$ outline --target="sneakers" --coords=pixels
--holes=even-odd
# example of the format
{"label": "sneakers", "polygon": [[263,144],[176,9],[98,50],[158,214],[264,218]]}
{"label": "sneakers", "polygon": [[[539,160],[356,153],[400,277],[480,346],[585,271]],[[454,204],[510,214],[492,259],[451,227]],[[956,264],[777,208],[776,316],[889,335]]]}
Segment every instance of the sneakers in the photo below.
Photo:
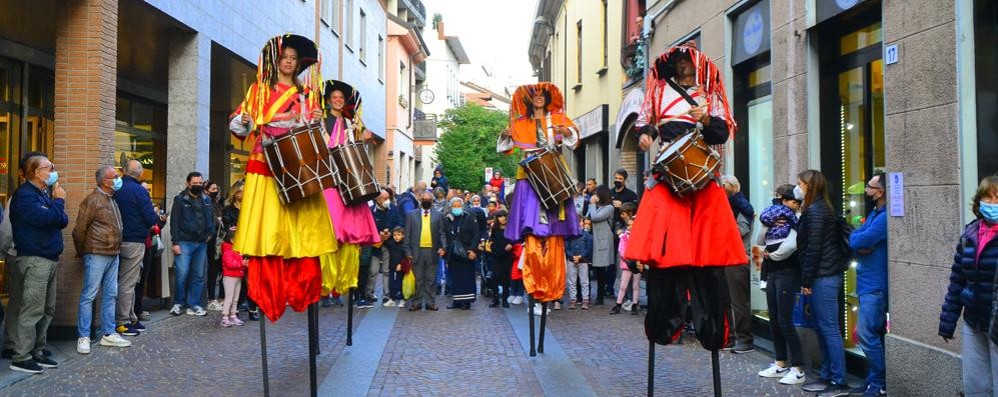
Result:
{"label": "sneakers", "polygon": [[216,300],[213,300],[209,302],[208,307],[207,305],[208,310],[215,311],[221,311],[222,309],[222,304],[220,303]]}
{"label": "sneakers", "polygon": [[851,389],[848,385],[831,383],[828,387],[821,391],[817,393],[817,397],[840,397],[849,396]]}
{"label": "sneakers", "polygon": [[230,321],[229,317],[223,316],[221,319],[220,323],[221,327],[225,328],[232,327],[233,325]]}
{"label": "sneakers", "polygon": [[325,297],[320,300],[320,307],[325,308],[332,307],[334,304],[331,298],[329,297]]}
{"label": "sneakers", "polygon": [[139,335],[139,332],[132,328],[130,324],[120,324],[114,329],[119,334],[127,336],[135,336]]}
{"label": "sneakers", "polygon": [[361,300],[357,300],[355,304],[355,308],[360,309],[371,307],[364,299],[359,299]]}
{"label": "sneakers", "polygon": [[239,319],[237,315],[233,315],[229,316],[229,322],[233,325],[238,326],[242,326],[246,323]]}
{"label": "sneakers", "polygon": [[623,305],[614,305],[616,306],[612,307],[609,313],[610,315],[618,314],[621,312],[622,306]]}
{"label": "sneakers", "polygon": [[556,301],[554,303],[554,310],[561,310],[562,306],[560,302]]}
{"label": "sneakers", "polygon": [[131,346],[131,342],[123,338],[115,332],[114,334],[106,335],[101,338],[100,344],[101,346],[118,347],[126,347]]}
{"label": "sneakers", "polygon": [[804,383],[806,379],[805,373],[796,367],[791,367],[789,371],[778,382],[785,385],[794,385]]}
{"label": "sneakers", "polygon": [[130,324],[131,328],[136,331],[140,333],[145,331],[146,327],[140,322],[137,321]]}
{"label": "sneakers", "polygon": [[590,306],[588,300],[584,300],[582,303],[581,308],[581,310],[588,310]]}
{"label": "sneakers", "polygon": [[384,307],[395,307],[396,305],[395,301],[390,299],[386,301],[383,304]]}
{"label": "sneakers", "polygon": [[754,346],[746,344],[740,342],[736,342],[734,347],[731,350],[733,354],[744,354],[749,353],[755,351]]}
{"label": "sneakers", "polygon": [[824,390],[832,384],[824,379],[818,379],[818,380],[808,383],[802,386],[802,390],[806,392],[819,392]]}
{"label": "sneakers", "polygon": [[200,316],[204,316],[208,313],[202,307],[198,306],[194,306],[192,307],[187,309],[186,314],[189,315]]}
{"label": "sneakers", "polygon": [[87,354],[91,353],[90,341],[90,337],[79,337],[77,345],[77,352],[80,354]]}
{"label": "sneakers", "polygon": [[396,307],[401,309],[406,307],[406,303],[405,300],[398,300],[400,301],[396,302]]}
{"label": "sneakers", "polygon": [[575,310],[576,308],[576,302],[574,300],[569,303],[568,311],[569,310]]}
{"label": "sneakers", "polygon": [[784,367],[780,367],[777,363],[773,362],[767,369],[757,372],[759,377],[770,378],[781,378],[789,372],[789,368]]}
{"label": "sneakers", "polygon": [[624,311],[630,311],[633,304],[629,299],[628,299],[624,301],[621,306]]}
{"label": "sneakers", "polygon": [[34,355],[33,360],[36,364],[44,368],[58,368],[58,363],[50,358],[40,354],[38,355]]}
{"label": "sneakers", "polygon": [[864,397],[881,397],[887,395],[887,391],[878,387],[868,386],[865,390],[862,395]]}
{"label": "sneakers", "polygon": [[27,360],[18,362],[12,362],[9,367],[11,370],[16,371],[23,372],[31,374],[36,374],[44,372],[44,368],[39,365],[32,359]]}
{"label": "sneakers", "polygon": [[181,305],[177,304],[174,304],[168,313],[174,316],[179,316],[182,314],[181,309]]}

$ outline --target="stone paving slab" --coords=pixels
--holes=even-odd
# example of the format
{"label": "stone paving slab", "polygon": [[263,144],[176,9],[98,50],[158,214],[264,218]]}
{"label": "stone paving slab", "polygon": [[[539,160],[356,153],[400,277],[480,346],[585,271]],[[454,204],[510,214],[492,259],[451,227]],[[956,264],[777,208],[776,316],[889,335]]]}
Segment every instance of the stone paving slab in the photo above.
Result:
{"label": "stone paving slab", "polygon": [[[211,311],[206,317],[182,316],[149,323],[147,332],[135,337],[127,337],[134,345],[124,349],[103,347],[94,342],[91,355],[75,354],[75,341],[67,359],[58,368],[28,377],[0,390],[1,396],[257,396],[263,395],[258,323],[247,321],[245,327],[220,328],[218,312]],[[308,393],[308,353],[306,317],[304,313],[295,313],[289,309],[277,324],[267,324],[271,396],[302,396]],[[320,355],[317,360],[319,381],[325,376],[345,345],[346,308],[322,308],[320,312]],[[0,373],[8,372],[9,360],[0,360]],[[355,323],[362,321],[365,314],[362,309],[355,312]]]}

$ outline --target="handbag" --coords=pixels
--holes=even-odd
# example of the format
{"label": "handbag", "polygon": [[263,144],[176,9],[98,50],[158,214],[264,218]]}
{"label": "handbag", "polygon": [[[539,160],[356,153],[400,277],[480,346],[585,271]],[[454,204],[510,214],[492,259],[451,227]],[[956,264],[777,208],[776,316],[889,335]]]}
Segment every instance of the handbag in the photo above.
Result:
{"label": "handbag", "polygon": [[796,292],[795,297],[793,311],[793,324],[795,327],[810,328],[815,328],[815,320],[812,313],[811,296],[803,294],[802,292]]}
{"label": "handbag", "polygon": [[[460,224],[458,224],[457,230],[453,229],[449,232],[450,234],[449,245],[447,250],[448,258],[458,258],[464,260],[468,260],[469,258],[468,251],[458,237],[460,234]],[[464,219],[455,219],[454,222],[460,222]]]}
{"label": "handbag", "polygon": [[415,278],[412,271],[405,274],[402,280],[402,290],[403,298],[407,300],[411,298],[415,293],[416,287]]}
{"label": "handbag", "polygon": [[155,255],[161,255],[165,248],[161,236],[157,234],[152,237],[152,248]]}

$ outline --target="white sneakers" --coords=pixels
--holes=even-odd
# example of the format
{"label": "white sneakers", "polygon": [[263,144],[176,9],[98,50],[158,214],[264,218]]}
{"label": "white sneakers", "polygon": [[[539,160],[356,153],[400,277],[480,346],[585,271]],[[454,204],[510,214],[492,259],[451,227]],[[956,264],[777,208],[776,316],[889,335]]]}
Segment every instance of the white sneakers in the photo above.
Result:
{"label": "white sneakers", "polygon": [[87,354],[91,353],[90,341],[90,337],[79,337],[77,347],[77,352],[81,354]]}
{"label": "white sneakers", "polygon": [[627,312],[631,311],[632,306],[633,304],[629,299],[625,299],[625,300],[622,304],[622,309]]}
{"label": "white sneakers", "polygon": [[758,372],[758,376],[768,378],[780,378],[779,383],[786,385],[796,385],[805,382],[806,378],[805,374],[796,367],[781,367],[774,362],[765,370]]}
{"label": "white sneakers", "polygon": [[382,305],[385,307],[394,307],[396,306],[396,302],[393,300],[389,299]]}
{"label": "white sneakers", "polygon": [[208,310],[215,311],[221,311],[223,307],[222,303],[217,301],[218,300],[214,300],[210,301],[207,307]]}
{"label": "white sneakers", "polygon": [[786,385],[794,385],[803,383],[806,381],[806,377],[804,373],[795,367],[791,367],[787,374],[780,379],[779,383]]}
{"label": "white sneakers", "polygon": [[174,304],[176,305],[173,305],[169,312],[169,314],[176,316],[178,316],[182,314],[181,310],[181,306],[178,304]]}
{"label": "white sneakers", "polygon": [[199,306],[195,306],[187,309],[186,312],[187,315],[202,316],[204,316],[208,313],[204,309]]}
{"label": "white sneakers", "polygon": [[524,298],[521,296],[509,296],[507,299],[507,303],[514,305],[524,304]]}
{"label": "white sneakers", "polygon": [[103,336],[100,341],[100,346],[119,347],[126,347],[131,346],[131,342],[123,338],[117,333],[111,333],[113,334]]}
{"label": "white sneakers", "polygon": [[404,308],[406,303],[405,300],[400,300],[398,301],[397,301],[395,306],[399,308]]}
{"label": "white sneakers", "polygon": [[758,372],[758,376],[768,378],[781,378],[788,373],[789,369],[785,367],[781,367],[774,362],[770,364],[768,368],[762,371]]}

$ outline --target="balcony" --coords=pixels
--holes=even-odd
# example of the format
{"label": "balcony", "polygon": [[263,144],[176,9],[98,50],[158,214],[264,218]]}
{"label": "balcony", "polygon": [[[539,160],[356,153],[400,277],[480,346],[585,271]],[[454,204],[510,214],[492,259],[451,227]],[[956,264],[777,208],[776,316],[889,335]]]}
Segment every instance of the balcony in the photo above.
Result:
{"label": "balcony", "polygon": [[414,120],[414,139],[416,140],[437,141],[437,119],[436,115],[432,114],[425,115],[421,114],[416,114]]}
{"label": "balcony", "polygon": [[404,7],[408,12],[408,13],[411,18],[407,18],[407,21],[419,27],[425,26],[426,22],[426,13],[425,8],[421,0],[400,0],[399,3],[400,8]]}

